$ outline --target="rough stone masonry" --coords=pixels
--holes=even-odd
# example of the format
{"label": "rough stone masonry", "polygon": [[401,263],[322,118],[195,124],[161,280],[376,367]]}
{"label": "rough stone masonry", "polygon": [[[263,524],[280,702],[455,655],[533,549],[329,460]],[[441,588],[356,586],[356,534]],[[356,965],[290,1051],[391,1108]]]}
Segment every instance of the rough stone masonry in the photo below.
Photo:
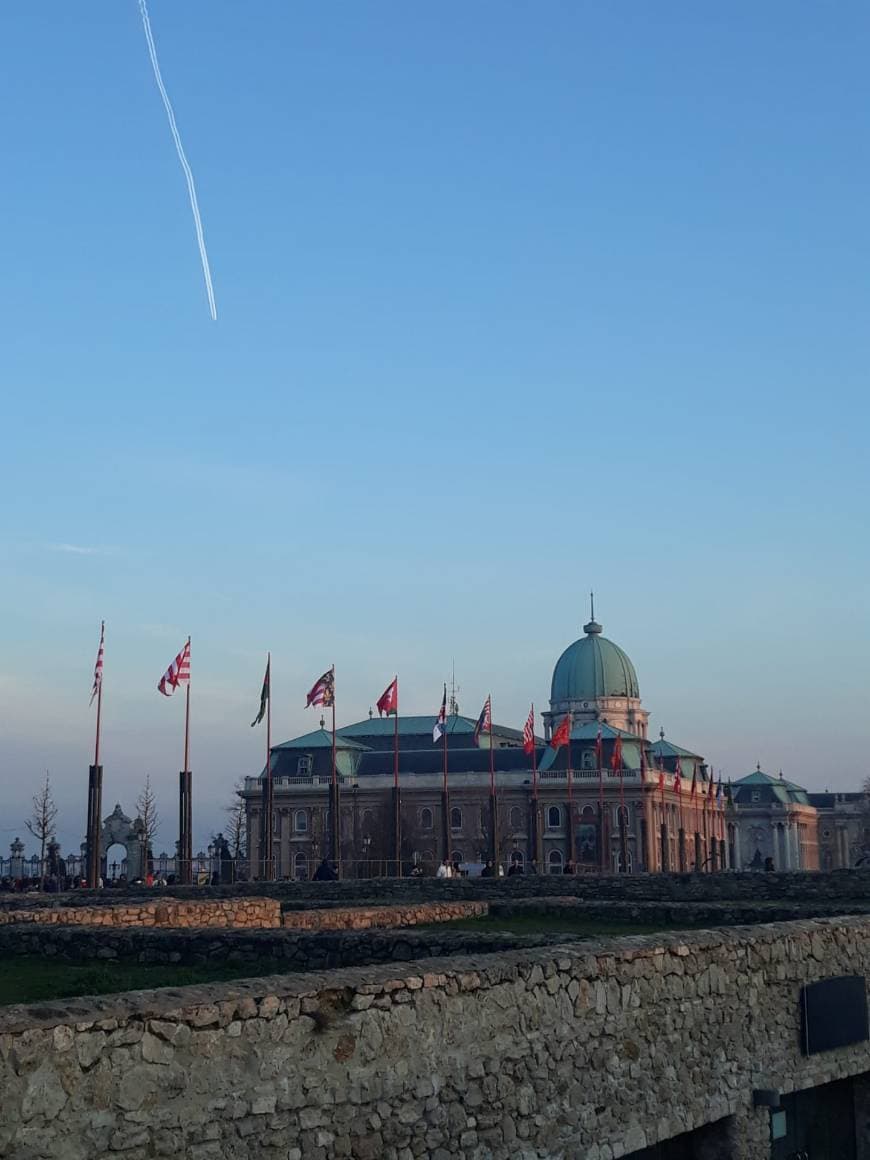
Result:
{"label": "rough stone masonry", "polygon": [[843,973],[863,973],[870,951],[870,920],[861,916],[608,940],[487,955],[289,976],[8,1009],[0,1013],[0,1155],[18,1160],[88,1160],[102,1154],[133,1160],[325,1160],[329,1158],[465,1160],[609,1160],[690,1129],[730,1116],[728,1157],[753,1160],[768,1156],[766,1113],[752,1110],[751,1089],[773,1086],[785,1092],[870,1070],[867,1043],[804,1059],[798,1044],[798,990],[803,982]]}

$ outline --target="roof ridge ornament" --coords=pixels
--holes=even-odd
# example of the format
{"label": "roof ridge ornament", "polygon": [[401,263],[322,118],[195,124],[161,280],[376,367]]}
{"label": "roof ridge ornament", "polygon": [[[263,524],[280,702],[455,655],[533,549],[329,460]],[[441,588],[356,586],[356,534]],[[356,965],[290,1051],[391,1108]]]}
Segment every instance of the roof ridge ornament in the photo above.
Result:
{"label": "roof ridge ornament", "polygon": [[583,630],[586,635],[597,635],[601,634],[603,630],[601,625],[595,620],[594,609],[594,592],[590,592],[590,619],[588,623],[583,626]]}

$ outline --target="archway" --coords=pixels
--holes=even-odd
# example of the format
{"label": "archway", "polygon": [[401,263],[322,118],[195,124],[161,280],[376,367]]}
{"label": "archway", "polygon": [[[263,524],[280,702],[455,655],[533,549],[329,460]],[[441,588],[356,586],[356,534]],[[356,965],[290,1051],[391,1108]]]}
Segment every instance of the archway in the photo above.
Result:
{"label": "archway", "polygon": [[[104,883],[113,877],[118,878],[123,872],[123,862],[126,858],[126,877],[128,882],[142,877],[143,851],[142,822],[137,818],[135,823],[123,813],[119,803],[112,812],[104,821],[100,838],[100,846],[102,873]],[[122,856],[117,858],[118,848],[121,848]],[[112,869],[113,864],[116,868],[113,875]]]}
{"label": "archway", "polygon": [[113,842],[107,849],[105,857],[105,871],[103,876],[104,882],[116,881],[127,874],[127,866],[126,862],[127,854],[126,848],[121,842]]}

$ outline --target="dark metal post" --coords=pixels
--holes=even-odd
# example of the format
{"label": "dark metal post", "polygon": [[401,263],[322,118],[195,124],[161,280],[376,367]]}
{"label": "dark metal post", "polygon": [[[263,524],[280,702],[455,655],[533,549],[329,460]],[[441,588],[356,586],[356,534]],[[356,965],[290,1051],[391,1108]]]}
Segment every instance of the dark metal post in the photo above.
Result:
{"label": "dark metal post", "polygon": [[85,875],[88,887],[96,888],[99,882],[101,857],[100,846],[102,786],[103,770],[102,765],[96,764],[89,767],[88,809],[86,862]]}

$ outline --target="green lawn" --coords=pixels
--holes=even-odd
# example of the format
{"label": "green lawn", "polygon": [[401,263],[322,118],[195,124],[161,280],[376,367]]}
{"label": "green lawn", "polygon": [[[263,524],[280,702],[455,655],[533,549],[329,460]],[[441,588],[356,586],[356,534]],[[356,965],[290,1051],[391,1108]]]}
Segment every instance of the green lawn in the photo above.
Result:
{"label": "green lawn", "polygon": [[145,965],[133,963],[71,964],[35,957],[22,956],[0,960],[0,1006],[17,1003],[29,1003],[87,995],[106,994],[134,990],[218,982],[281,972],[277,963],[265,961],[254,966],[248,965],[202,967],[173,965]]}

